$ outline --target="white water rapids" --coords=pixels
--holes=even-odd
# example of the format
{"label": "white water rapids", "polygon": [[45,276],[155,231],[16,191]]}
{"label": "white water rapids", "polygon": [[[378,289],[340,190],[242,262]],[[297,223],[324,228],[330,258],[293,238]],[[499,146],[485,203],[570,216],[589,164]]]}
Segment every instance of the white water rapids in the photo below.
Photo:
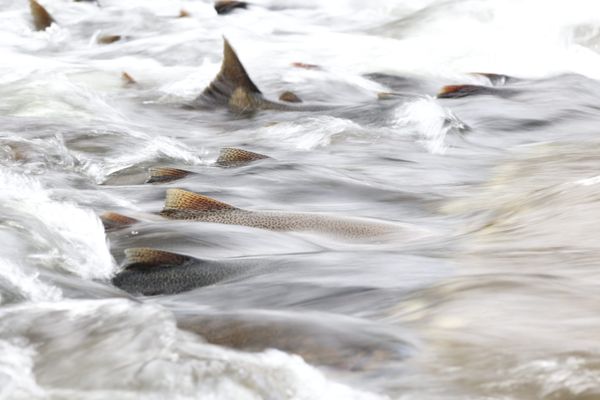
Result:
{"label": "white water rapids", "polygon": [[[40,0],[56,21],[44,31],[35,31],[27,0],[0,0],[0,399],[503,399],[600,399],[600,223],[600,10],[600,1],[486,0],[251,0],[248,8],[219,16],[209,0],[146,0],[85,2]],[[393,240],[344,241],[314,233],[276,232],[242,226],[167,220],[159,217],[167,188],[185,188],[245,209],[324,213],[335,216],[371,218],[399,224],[403,233]],[[110,279],[120,271],[125,248],[151,247],[222,262],[251,260],[267,267],[262,272],[173,295],[146,297],[131,295],[113,286]],[[283,91],[293,91],[306,103],[333,105],[334,109],[306,112],[261,111],[248,117],[221,110],[192,110],[186,107],[218,74],[225,36],[266,98],[276,100]],[[214,166],[220,148],[234,146],[272,157],[234,169]],[[144,184],[148,167],[171,166],[196,172],[182,180],[161,184]],[[435,97],[443,85],[482,85],[498,91],[449,100]],[[143,220],[130,228],[106,233],[98,215],[110,210]],[[514,78],[499,84],[474,72],[505,74]],[[102,45],[98,38],[120,34],[121,40]],[[121,73],[126,72],[138,83],[126,84]]]}

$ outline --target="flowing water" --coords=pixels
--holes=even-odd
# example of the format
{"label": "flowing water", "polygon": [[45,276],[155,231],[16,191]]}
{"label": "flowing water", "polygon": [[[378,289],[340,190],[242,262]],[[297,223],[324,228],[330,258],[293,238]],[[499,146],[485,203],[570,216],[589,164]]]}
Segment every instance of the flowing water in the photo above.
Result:
{"label": "flowing water", "polygon": [[[45,31],[35,32],[26,0],[0,0],[0,399],[599,399],[600,391],[600,249],[598,245],[600,206],[600,5],[597,1],[487,0],[328,0],[253,0],[248,9],[217,16],[210,1],[100,0],[100,4],[62,0],[42,1],[57,22]],[[281,232],[233,225],[169,220],[159,217],[168,187],[199,192],[244,209],[323,213],[332,216],[369,218],[398,225],[395,237],[351,240],[307,232]],[[129,295],[110,284],[120,270],[125,248],[150,247],[226,263],[250,262],[261,267],[251,274],[178,294],[146,297]],[[308,104],[317,103],[336,107],[312,112],[263,111],[242,117],[223,109],[194,111],[186,107],[218,73],[225,35],[266,98],[275,99],[284,91],[293,91]],[[242,147],[272,157],[233,169],[213,165],[221,147]],[[442,86],[454,84],[496,85],[497,93],[444,100],[434,97]],[[196,172],[182,180],[161,184],[143,184],[147,167],[171,166]],[[98,216],[110,210],[142,220],[139,224],[106,233]],[[502,73],[517,78],[497,83],[470,72]],[[112,44],[97,44],[102,35],[122,35]],[[138,83],[124,83],[121,72],[128,72]],[[176,18],[183,8],[191,17]],[[301,69],[295,62],[318,66]]]}

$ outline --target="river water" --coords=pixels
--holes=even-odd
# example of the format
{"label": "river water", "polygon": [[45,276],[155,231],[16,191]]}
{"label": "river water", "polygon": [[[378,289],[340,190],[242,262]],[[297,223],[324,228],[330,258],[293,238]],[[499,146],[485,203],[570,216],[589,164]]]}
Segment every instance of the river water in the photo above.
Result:
{"label": "river water", "polygon": [[[0,399],[600,399],[600,249],[598,245],[600,206],[600,4],[596,1],[488,0],[328,0],[254,0],[248,8],[217,16],[210,1],[106,0],[95,2],[42,1],[57,23],[36,33],[25,0],[0,0],[0,359]],[[402,232],[392,240],[345,240],[315,233],[279,232],[234,225],[169,220],[158,217],[168,188],[185,188],[245,209],[324,213],[331,216],[364,217],[398,224]],[[127,294],[110,283],[120,270],[126,248],[150,247],[221,262],[248,262],[266,267],[254,274],[173,295],[143,297]],[[271,100],[290,89],[307,103],[335,106],[322,111],[300,112],[263,111],[244,117],[225,110],[191,110],[186,107],[219,72],[224,36],[231,42],[258,88]],[[230,146],[252,150],[272,157],[234,169],[214,166],[220,148]],[[196,172],[182,180],[161,184],[143,184],[148,167],[171,166]],[[442,86],[458,84],[494,86],[495,93],[450,99],[435,98]],[[133,226],[106,233],[98,216],[110,210],[142,220]],[[471,72],[503,73],[515,78],[497,82]],[[121,35],[121,41],[99,45],[102,35]],[[126,72],[138,83],[126,84],[121,73]],[[191,16],[177,18],[182,9]]]}

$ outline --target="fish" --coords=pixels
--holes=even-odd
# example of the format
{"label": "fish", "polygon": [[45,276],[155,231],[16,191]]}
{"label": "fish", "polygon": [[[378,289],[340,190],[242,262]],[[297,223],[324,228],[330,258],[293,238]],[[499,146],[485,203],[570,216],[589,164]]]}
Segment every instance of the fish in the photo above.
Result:
{"label": "fish", "polygon": [[102,35],[97,37],[97,43],[102,44],[111,44],[121,40],[124,38],[120,35]]}
{"label": "fish", "polygon": [[279,96],[279,100],[282,101],[293,103],[301,103],[302,101],[296,94],[290,91],[285,91]]}
{"label": "fish", "polygon": [[[165,183],[184,178],[197,173],[193,171],[167,166],[155,166],[151,167],[142,165],[134,165],[109,174],[101,185],[135,185],[147,183],[156,184]],[[213,165],[225,168],[240,167],[256,161],[272,158],[266,155],[238,148],[231,147],[221,148],[218,158]]]}
{"label": "fish", "polygon": [[54,23],[55,21],[46,9],[35,0],[30,0],[29,3],[35,29],[38,31],[42,31],[46,29]]}
{"label": "fish", "polygon": [[190,220],[215,223],[246,226],[276,231],[288,231],[324,233],[334,237],[351,238],[356,239],[378,237],[392,234],[399,231],[399,226],[392,223],[360,218],[339,217],[314,213],[301,213],[274,211],[256,211],[244,210],[200,194],[180,189],[167,189],[165,204],[160,215],[166,218],[180,220]]}
{"label": "fish", "polygon": [[[491,86],[473,85],[449,85],[442,88],[437,95],[437,99],[457,99],[462,97],[473,96],[488,95],[506,98],[511,97],[518,93],[517,90],[509,88],[500,88]],[[495,85],[501,85],[509,79],[509,77],[503,75],[479,74],[487,78]]]}
{"label": "fish", "polygon": [[504,98],[512,97],[516,92],[510,89],[501,89],[494,87],[475,85],[450,85],[442,88],[436,98],[449,99],[453,99],[476,95],[492,95]]}
{"label": "fish", "polygon": [[[245,165],[258,160],[271,158],[265,155],[237,148],[228,147],[221,149],[218,159],[216,160],[215,165],[222,167],[237,167]],[[149,175],[145,183],[165,183],[184,178],[189,175],[195,174],[195,172],[171,167],[153,167],[148,170]]]}
{"label": "fish", "polygon": [[190,105],[191,108],[200,109],[212,108],[225,106],[232,112],[240,114],[247,114],[262,110],[295,111],[320,111],[334,108],[333,106],[319,105],[302,105],[277,102],[266,99],[251,79],[228,40],[224,37],[223,59],[220,71],[210,84]]}
{"label": "fish", "polygon": [[130,226],[139,222],[139,220],[118,213],[112,212],[106,212],[100,216],[100,219],[103,224],[105,231],[110,231],[124,228]]}
{"label": "fish", "polygon": [[413,344],[389,332],[376,329],[360,320],[327,315],[315,315],[304,312],[296,314],[291,313],[284,314],[274,311],[257,311],[249,309],[241,313],[224,311],[214,312],[195,312],[176,315],[179,328],[200,334],[210,343],[251,352],[263,351],[272,348],[302,356],[308,363],[354,371],[378,371],[384,362],[403,362],[413,353]]}
{"label": "fish", "polygon": [[121,77],[122,80],[124,84],[128,86],[137,84],[137,82],[130,74],[126,72],[122,72]]}
{"label": "fish", "polygon": [[237,8],[246,9],[248,5],[248,3],[242,1],[226,0],[218,1],[214,4],[215,11],[216,9],[217,14],[222,15],[228,14]]}
{"label": "fish", "polygon": [[125,250],[126,259],[124,269],[112,278],[113,285],[131,294],[149,296],[182,293],[199,287],[211,285],[233,277],[242,275],[251,271],[253,264],[226,262],[200,259],[189,256],[151,248],[130,248]]}

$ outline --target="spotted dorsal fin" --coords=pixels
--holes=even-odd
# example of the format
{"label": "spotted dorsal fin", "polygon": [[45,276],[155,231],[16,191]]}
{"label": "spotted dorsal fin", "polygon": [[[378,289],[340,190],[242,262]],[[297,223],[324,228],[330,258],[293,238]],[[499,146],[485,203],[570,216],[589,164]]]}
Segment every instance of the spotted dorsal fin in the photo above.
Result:
{"label": "spotted dorsal fin", "polygon": [[164,209],[177,210],[184,210],[205,211],[207,212],[216,211],[235,210],[236,208],[230,205],[211,198],[200,194],[180,189],[168,189],[166,193],[166,199]]}
{"label": "spotted dorsal fin", "polygon": [[216,77],[197,99],[198,102],[205,105],[226,105],[245,110],[255,108],[256,97],[261,95],[260,91],[250,78],[234,50],[226,39],[224,39],[223,59],[220,71]]}
{"label": "spotted dorsal fin", "polygon": [[176,180],[181,179],[193,173],[193,172],[185,170],[175,168],[167,167],[154,167],[149,169],[149,176],[145,183],[161,183],[168,182]]}
{"label": "spotted dorsal fin", "polygon": [[51,16],[46,9],[35,0],[31,0],[29,1],[31,13],[33,18],[34,26],[37,31],[42,31],[49,27],[55,21]]}
{"label": "spotted dorsal fin", "polygon": [[107,212],[99,216],[106,230],[120,229],[134,224],[139,222],[138,220],[124,215],[113,212]]}
{"label": "spotted dorsal fin", "polygon": [[226,147],[221,149],[220,154],[217,160],[216,159],[216,164],[222,166],[227,166],[238,165],[243,164],[262,159],[271,158],[265,155],[237,148],[230,147]]}
{"label": "spotted dorsal fin", "polygon": [[130,248],[125,250],[126,259],[125,264],[125,269],[137,267],[147,267],[170,266],[174,266],[181,265],[194,259],[188,256],[150,248]]}

